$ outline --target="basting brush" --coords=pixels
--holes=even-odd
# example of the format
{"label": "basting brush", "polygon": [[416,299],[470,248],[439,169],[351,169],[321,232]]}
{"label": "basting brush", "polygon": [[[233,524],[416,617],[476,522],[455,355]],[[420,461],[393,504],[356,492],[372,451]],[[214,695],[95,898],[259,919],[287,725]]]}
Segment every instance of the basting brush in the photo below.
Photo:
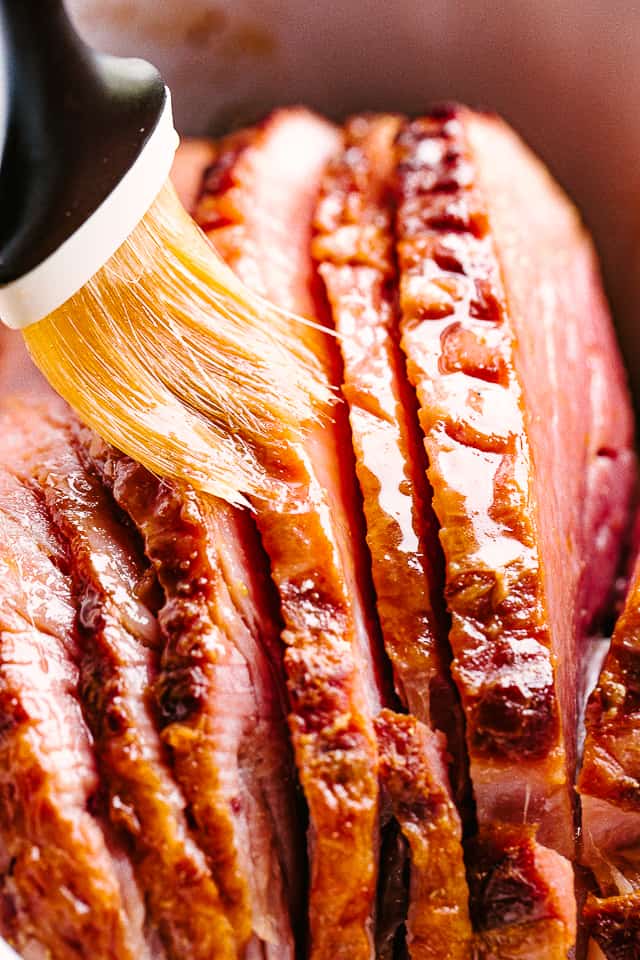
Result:
{"label": "basting brush", "polygon": [[298,440],[302,429],[331,399],[331,392],[312,354],[290,333],[290,319],[249,291],[220,259],[178,201],[168,176],[177,144],[169,92],[154,67],[143,61],[96,54],[79,38],[60,0],[2,0],[0,6],[2,70],[0,88],[9,93],[1,124],[0,211],[0,317],[7,326],[21,330],[32,357],[52,386],[100,436],[159,475],[184,481],[239,505],[246,494],[271,496],[274,481],[262,465],[283,445]]}

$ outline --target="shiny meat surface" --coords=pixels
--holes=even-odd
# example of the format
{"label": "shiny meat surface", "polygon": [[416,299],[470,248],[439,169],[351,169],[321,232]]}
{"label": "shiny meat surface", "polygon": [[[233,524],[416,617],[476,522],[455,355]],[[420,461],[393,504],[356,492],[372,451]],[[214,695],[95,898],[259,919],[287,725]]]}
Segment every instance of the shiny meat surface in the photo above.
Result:
{"label": "shiny meat surface", "polygon": [[156,687],[163,741],[169,748],[176,778],[188,801],[196,838],[206,855],[240,943],[247,944],[253,935],[252,956],[286,960],[295,956],[294,927],[299,915],[305,868],[295,792],[295,777],[286,726],[286,708],[279,621],[264,561],[251,519],[225,504],[158,480],[140,466],[106,445],[85,428],[77,432],[83,455],[96,471],[140,533],[166,599],[158,615],[163,647]]}
{"label": "shiny meat surface", "polygon": [[312,249],[328,294],[343,361],[343,393],[348,403],[358,478],[362,494],[377,605],[385,647],[394,669],[396,690],[405,706],[421,720],[446,732],[452,760],[452,775],[460,801],[464,800],[466,769],[463,723],[458,698],[449,675],[448,623],[443,602],[443,560],[438,538],[438,525],[433,511],[413,394],[407,388],[405,362],[399,347],[398,312],[395,304],[397,279],[393,255],[393,224],[390,183],[393,166],[393,143],[401,123],[399,116],[356,116],[346,124],[344,151],[328,165],[314,219],[316,233]]}
{"label": "shiny meat surface", "polygon": [[13,406],[0,419],[2,466],[0,470],[0,570],[2,585],[0,612],[0,700],[2,719],[0,730],[0,932],[28,957],[53,956],[58,960],[81,960],[89,955],[112,960],[152,959],[144,937],[144,909],[124,855],[116,849],[109,832],[92,813],[99,788],[98,772],[90,736],[79,704],[79,653],[75,632],[76,609],[70,581],[68,556],[49,519],[38,490],[33,488],[25,460],[41,452],[36,408]]}
{"label": "shiny meat surface", "polygon": [[443,738],[412,717],[383,710],[375,722],[379,746],[381,783],[388,796],[392,811],[409,846],[410,874],[409,904],[406,925],[406,943],[411,960],[464,960],[471,956],[472,932],[468,906],[469,897],[463,856],[461,822],[450,794]]}
{"label": "shiny meat surface", "polygon": [[[375,629],[372,623],[360,511],[355,485],[349,429],[343,405],[336,405],[323,425],[313,428],[304,447],[266,466],[287,479],[287,491],[276,509],[256,503],[258,524],[280,596],[287,648],[285,662],[291,706],[290,727],[299,775],[309,809],[310,823],[308,840],[310,863],[309,922],[312,960],[368,960],[372,955],[372,916],[376,885],[378,805],[377,752],[372,720],[380,705]],[[276,112],[257,130],[222,143],[217,159],[208,172],[195,216],[226,260],[245,282],[280,306],[315,321],[323,319],[318,310],[310,250],[312,213],[324,165],[340,148],[339,132],[302,109]],[[335,344],[316,330],[300,325],[298,330],[334,382],[340,367]]]}
{"label": "shiny meat surface", "polygon": [[586,731],[583,761],[578,786],[581,796],[583,837],[582,860],[595,874],[603,901],[593,897],[586,905],[585,919],[606,956],[612,960],[640,955],[640,560],[636,562],[624,608],[615,626],[610,647],[596,686],[589,700],[585,719]]}
{"label": "shiny meat surface", "polygon": [[29,425],[32,435],[37,429],[39,442],[27,466],[53,522],[67,546],[70,559],[70,574],[78,608],[78,629],[80,649],[80,687],[85,716],[94,738],[107,816],[126,841],[152,924],[157,928],[171,958],[209,958],[214,950],[221,959],[236,957],[235,938],[204,857],[191,835],[185,809],[186,801],[174,783],[161,740],[156,730],[153,696],[159,636],[156,619],[143,600],[148,568],[129,529],[120,522],[113,504],[100,483],[84,469],[73,449],[68,419],[42,416],[37,426]]}
{"label": "shiny meat surface", "polygon": [[[403,339],[410,378],[417,389],[435,507],[446,560],[446,597],[452,616],[453,673],[464,704],[473,786],[481,825],[496,821],[540,823],[539,840],[570,856],[574,848],[570,791],[575,765],[576,705],[582,638],[611,583],[633,475],[629,405],[591,250],[573,209],[521,143],[499,121],[459,108],[446,108],[405,126],[397,142],[398,225],[397,231]],[[608,368],[615,402],[599,407],[599,379]],[[616,464],[615,477],[599,467],[603,448]],[[609,502],[608,513],[594,504],[602,499]],[[591,543],[599,529],[597,552]]]}

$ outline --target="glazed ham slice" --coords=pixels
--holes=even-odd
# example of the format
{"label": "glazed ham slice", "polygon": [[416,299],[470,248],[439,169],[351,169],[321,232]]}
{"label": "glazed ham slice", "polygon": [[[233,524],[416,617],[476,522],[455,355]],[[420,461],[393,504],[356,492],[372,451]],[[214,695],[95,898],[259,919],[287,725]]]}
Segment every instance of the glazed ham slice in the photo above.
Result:
{"label": "glazed ham slice", "polygon": [[435,733],[411,716],[397,714],[385,708],[375,721],[379,746],[381,783],[388,797],[391,809],[409,846],[410,874],[410,896],[406,927],[406,943],[411,960],[465,960],[471,956],[472,932],[468,906],[469,898],[461,840],[462,834],[460,819],[451,796],[442,734]]}
{"label": "glazed ham slice", "polygon": [[574,210],[538,163],[501,121],[460,108],[447,108],[405,126],[397,141],[397,249],[400,271],[403,347],[420,405],[420,416],[446,564],[446,596],[452,619],[453,672],[465,709],[472,778],[479,822],[539,823],[539,841],[569,856],[573,851],[572,786],[576,756],[577,692],[585,630],[602,605],[613,578],[633,474],[632,423],[625,383],[591,248]]}
{"label": "glazed ham slice", "polygon": [[[299,775],[309,809],[310,892],[309,897],[310,952],[314,960],[368,960],[372,955],[372,916],[376,884],[378,813],[377,749],[372,720],[380,705],[374,633],[368,608],[366,559],[362,557],[360,509],[355,489],[350,435],[342,407],[337,405],[320,425],[312,428],[304,449],[291,450],[267,467],[287,482],[279,505],[256,504],[258,524],[280,595],[287,647],[285,662],[291,707],[290,727]],[[222,143],[217,159],[207,176],[195,217],[239,277],[277,305],[312,320],[322,319],[313,292],[313,272],[310,251],[312,214],[324,165],[341,147],[337,130],[304,110],[279,111],[253,132]],[[297,328],[334,382],[339,368],[334,345],[322,334],[301,325]]]}
{"label": "glazed ham slice", "polygon": [[251,519],[223,503],[159,480],[139,465],[107,446],[88,430],[80,429],[77,434],[83,454],[138,530],[166,598],[158,616],[163,638],[161,668],[156,685],[163,739],[170,749],[175,775],[188,801],[196,837],[207,857],[241,946],[249,945],[246,956],[293,960],[295,954],[294,929],[299,913],[305,871],[295,795],[295,777],[286,726],[286,708],[279,623],[262,554]]}
{"label": "glazed ham slice", "polygon": [[0,610],[0,694],[2,721],[0,736],[0,832],[2,851],[0,858],[0,930],[27,959],[40,960],[53,955],[58,960],[80,960],[91,955],[111,960],[148,960],[161,954],[149,949],[144,936],[144,908],[124,853],[118,850],[108,828],[92,814],[99,785],[95,759],[78,698],[79,674],[75,626],[76,610],[68,570],[68,556],[54,530],[37,489],[32,488],[24,459],[38,453],[37,431],[24,428],[39,416],[33,408],[14,407],[1,415],[0,430],[3,467],[0,471],[0,565],[3,595]]}
{"label": "glazed ham slice", "polygon": [[108,817],[126,840],[138,882],[144,894],[151,923],[158,931],[170,958],[210,958],[212,954],[232,960],[237,956],[235,938],[205,858],[191,835],[185,811],[185,801],[174,783],[156,727],[152,694],[157,660],[158,631],[156,619],[143,601],[148,569],[129,530],[120,523],[112,501],[97,480],[86,472],[72,446],[69,417],[64,408],[22,421],[32,440],[31,458],[24,463],[54,524],[69,550],[70,574],[77,603],[80,650],[80,686],[85,716],[94,738]]}
{"label": "glazed ham slice", "polygon": [[610,645],[596,686],[589,699],[585,718],[586,732],[582,767],[578,783],[582,808],[582,860],[595,874],[603,899],[591,897],[585,911],[586,920],[603,952],[611,960],[640,956],[640,579],[640,558],[636,563],[623,609],[615,627]]}
{"label": "glazed ham slice", "polygon": [[402,120],[396,116],[356,116],[346,124],[344,151],[328,166],[314,220],[316,232],[312,249],[328,293],[344,365],[343,390],[349,409],[358,478],[361,487],[377,605],[386,651],[393,665],[397,692],[405,706],[419,719],[447,733],[454,782],[459,799],[463,802],[466,779],[464,733],[458,700],[449,675],[448,625],[443,602],[443,563],[415,407],[415,397],[409,392],[399,340],[390,184],[394,158],[393,144]]}
{"label": "glazed ham slice", "polygon": [[481,831],[479,837],[474,843],[470,858],[473,864],[470,874],[471,908],[476,932],[474,957],[480,960],[564,960],[573,955],[576,938],[576,914],[573,893],[573,871],[570,863],[560,855],[536,842],[534,828],[495,826]]}

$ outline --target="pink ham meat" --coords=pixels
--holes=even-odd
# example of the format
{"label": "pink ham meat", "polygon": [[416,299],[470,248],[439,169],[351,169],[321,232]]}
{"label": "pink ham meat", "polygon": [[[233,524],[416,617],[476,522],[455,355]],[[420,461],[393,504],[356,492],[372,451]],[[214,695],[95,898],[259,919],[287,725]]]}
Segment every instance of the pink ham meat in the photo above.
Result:
{"label": "pink ham meat", "polygon": [[174,782],[156,729],[152,694],[159,636],[156,620],[144,601],[149,572],[131,532],[122,523],[100,483],[86,472],[72,446],[69,416],[62,407],[22,421],[31,438],[31,458],[24,463],[58,532],[67,544],[72,582],[78,605],[78,625],[80,645],[80,686],[85,716],[94,738],[108,816],[128,845],[137,880],[144,895],[151,923],[157,929],[171,960],[210,958],[213,952],[223,960],[234,960],[237,955],[235,937],[204,856],[191,835],[185,809],[185,801]]}
{"label": "pink ham meat", "polygon": [[453,673],[464,704],[473,787],[481,826],[498,821],[539,824],[539,841],[571,856],[574,836],[571,791],[575,767],[577,692],[585,631],[603,605],[613,579],[633,475],[632,422],[625,382],[591,247],[576,214],[540,164],[500,120],[459,108],[446,108],[405,126],[397,141],[397,235],[403,339],[410,378],[417,390],[435,505],[446,562],[446,598],[452,617]]}
{"label": "pink ham meat", "polygon": [[571,864],[563,857],[536,842],[534,828],[491,826],[481,831],[470,852],[471,909],[475,928],[474,960],[565,960],[573,954],[576,938],[576,914],[573,893],[574,882]]}
{"label": "pink ham meat", "polygon": [[[372,916],[376,882],[378,812],[378,764],[373,718],[381,703],[374,629],[371,621],[360,509],[356,493],[349,431],[343,407],[338,405],[321,425],[312,429],[304,448],[290,451],[279,460],[266,466],[287,480],[287,492],[276,507],[256,503],[258,524],[279,592],[285,627],[285,663],[291,707],[290,727],[299,775],[309,809],[310,892],[308,902],[312,960],[369,960],[372,956]],[[207,175],[195,217],[224,257],[246,283],[278,305],[313,320],[323,319],[316,300],[310,249],[313,208],[325,162],[340,149],[340,136],[333,127],[301,109],[275,112],[261,127],[221,143],[217,159]],[[339,366],[335,346],[327,337],[301,325],[297,329],[336,383]]]}
{"label": "pink ham meat", "polygon": [[260,546],[251,519],[221,502],[158,480],[140,466],[104,444],[87,429],[78,430],[78,439],[84,456],[138,530],[166,598],[159,615],[164,647],[156,686],[163,740],[170,749],[175,775],[188,801],[196,838],[207,856],[240,944],[248,945],[247,958],[293,959],[295,955],[294,929],[299,913],[304,874],[303,847],[295,801],[295,777],[286,726],[286,709],[279,622]]}
{"label": "pink ham meat", "polygon": [[0,700],[2,719],[0,734],[0,932],[27,957],[36,960],[54,955],[57,960],[80,960],[91,955],[110,960],[147,960],[162,955],[144,942],[144,907],[125,855],[119,851],[108,828],[91,813],[100,784],[90,737],[78,701],[78,649],[74,630],[76,610],[68,573],[69,559],[51,524],[37,489],[31,487],[24,457],[39,454],[38,433],[30,428],[38,412],[14,407],[0,417],[2,464],[0,471],[0,566],[3,595],[0,610]]}
{"label": "pink ham meat", "polygon": [[442,734],[434,732],[411,716],[397,714],[385,708],[377,717],[376,725],[380,754],[380,777],[393,813],[408,844],[410,867],[410,896],[406,927],[406,944],[411,960],[466,960],[471,957],[472,931],[468,905],[469,898],[461,840],[461,823],[450,793]]}
{"label": "pink ham meat", "polygon": [[348,403],[359,483],[362,493],[377,605],[386,651],[393,665],[397,692],[404,704],[417,718],[446,732],[452,760],[452,775],[459,800],[463,802],[466,782],[464,732],[458,699],[449,674],[448,623],[443,604],[443,562],[425,469],[426,465],[413,398],[407,389],[405,363],[399,347],[390,180],[393,168],[393,142],[402,121],[397,116],[356,116],[346,124],[344,150],[327,168],[314,220],[316,232],[312,249],[328,294],[344,364],[343,391]]}

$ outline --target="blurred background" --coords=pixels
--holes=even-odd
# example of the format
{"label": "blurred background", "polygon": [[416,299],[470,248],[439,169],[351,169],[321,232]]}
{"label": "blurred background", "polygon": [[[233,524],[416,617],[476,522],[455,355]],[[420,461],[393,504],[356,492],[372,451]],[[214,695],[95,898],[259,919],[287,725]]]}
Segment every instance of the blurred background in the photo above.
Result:
{"label": "blurred background", "polygon": [[359,109],[391,109],[418,113],[433,100],[456,99],[501,112],[540,153],[580,207],[595,237],[636,395],[640,399],[640,5],[614,0],[546,0],[481,3],[458,0],[370,0],[336,3],[319,0],[68,0],[69,8],[87,39],[105,51],[146,57],[159,67],[173,91],[178,130],[187,134],[215,133],[253,120],[276,104],[305,103],[336,118]]}

